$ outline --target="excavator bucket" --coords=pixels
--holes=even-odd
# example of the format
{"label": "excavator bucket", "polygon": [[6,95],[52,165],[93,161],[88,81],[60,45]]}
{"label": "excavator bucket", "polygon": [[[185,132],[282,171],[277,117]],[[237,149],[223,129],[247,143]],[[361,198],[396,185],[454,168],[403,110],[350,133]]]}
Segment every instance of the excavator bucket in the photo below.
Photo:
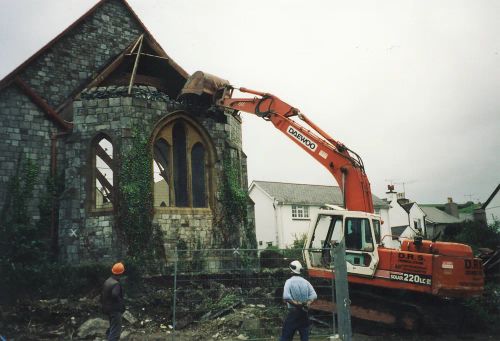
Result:
{"label": "excavator bucket", "polygon": [[179,95],[180,100],[191,97],[195,95],[198,97],[209,95],[212,99],[214,101],[222,96],[229,96],[224,94],[224,89],[229,85],[228,81],[213,75],[199,71],[195,71],[187,80]]}

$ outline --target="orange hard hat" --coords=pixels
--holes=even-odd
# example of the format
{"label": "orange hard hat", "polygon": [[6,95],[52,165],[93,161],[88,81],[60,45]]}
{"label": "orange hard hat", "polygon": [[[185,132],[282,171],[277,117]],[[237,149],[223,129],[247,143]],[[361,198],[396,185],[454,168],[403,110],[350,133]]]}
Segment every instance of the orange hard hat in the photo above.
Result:
{"label": "orange hard hat", "polygon": [[120,275],[124,273],[125,269],[124,264],[120,262],[114,264],[112,268],[112,273],[116,275]]}

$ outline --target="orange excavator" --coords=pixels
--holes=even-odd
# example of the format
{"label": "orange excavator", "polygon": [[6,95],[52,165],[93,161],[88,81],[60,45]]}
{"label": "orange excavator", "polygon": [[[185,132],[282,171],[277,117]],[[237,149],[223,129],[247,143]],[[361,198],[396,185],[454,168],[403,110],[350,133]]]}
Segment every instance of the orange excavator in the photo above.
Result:
{"label": "orange excavator", "polygon": [[[380,234],[381,219],[374,212],[370,186],[362,160],[358,155],[343,144],[330,136],[297,109],[271,94],[238,87],[239,92],[254,95],[249,98],[233,98],[234,88],[227,82],[210,75],[198,72],[193,75],[193,80],[186,83],[186,90],[195,83],[199,86],[215,85],[218,90],[213,90],[214,104],[235,114],[239,111],[257,115],[268,121],[321,164],[332,174],[342,191],[344,199],[344,207],[330,206],[320,210],[309,231],[304,250],[304,256],[310,277],[322,280],[331,280],[334,274],[331,269],[330,242],[345,239],[345,255],[350,289],[361,292],[361,299],[352,299],[351,312],[353,317],[390,324],[399,324],[408,329],[412,329],[420,318],[432,319],[429,306],[425,307],[423,302],[430,302],[430,307],[436,307],[436,302],[431,299],[466,298],[481,295],[484,288],[484,277],[481,259],[474,257],[471,247],[463,244],[425,240],[420,237],[401,240],[401,246],[397,249],[384,246],[385,237]],[[313,308],[332,312],[335,308],[332,302],[318,300]]]}

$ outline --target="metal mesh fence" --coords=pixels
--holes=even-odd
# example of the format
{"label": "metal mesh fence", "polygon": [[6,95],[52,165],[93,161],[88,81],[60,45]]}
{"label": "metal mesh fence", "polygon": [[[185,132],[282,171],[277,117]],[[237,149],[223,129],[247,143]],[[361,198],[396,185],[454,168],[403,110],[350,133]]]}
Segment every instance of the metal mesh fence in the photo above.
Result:
{"label": "metal mesh fence", "polygon": [[[282,300],[284,282],[292,275],[288,267],[292,260],[300,260],[304,268],[301,274],[310,281],[321,299],[332,301],[333,289],[332,280],[321,280],[309,278],[301,249],[267,249],[263,250],[251,249],[210,249],[206,250],[176,250],[169,261],[173,274],[172,341],[187,331],[193,331],[194,335],[201,335],[206,340],[279,340],[284,319],[288,311]],[[310,308],[309,315],[311,321],[310,336],[325,337],[335,333],[332,313],[316,311]],[[294,338],[299,339],[298,335]]]}

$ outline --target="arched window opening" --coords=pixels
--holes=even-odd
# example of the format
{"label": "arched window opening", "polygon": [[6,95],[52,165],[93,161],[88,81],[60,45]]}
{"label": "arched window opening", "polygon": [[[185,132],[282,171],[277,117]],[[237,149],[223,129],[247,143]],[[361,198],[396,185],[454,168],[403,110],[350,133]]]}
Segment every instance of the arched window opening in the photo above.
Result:
{"label": "arched window opening", "polygon": [[197,122],[183,115],[179,117],[170,119],[155,132],[153,150],[154,160],[153,164],[154,178],[154,207],[159,208],[175,207],[184,208],[208,208],[213,199],[212,178],[213,157],[215,150],[209,139],[208,135],[199,127]]}
{"label": "arched window opening", "polygon": [[170,151],[170,145],[162,137],[155,142],[153,150],[154,150],[154,206],[165,207],[170,206],[170,183],[171,181],[169,177],[170,173],[169,167]]}
{"label": "arched window opening", "polygon": [[191,161],[192,183],[192,189],[193,207],[206,207],[206,192],[205,169],[205,149],[201,143],[196,143],[193,147],[191,153]]}
{"label": "arched window opening", "polygon": [[187,156],[186,147],[187,145],[185,128],[183,124],[179,122],[174,125],[172,134],[173,138],[173,170],[174,180],[175,202],[175,206],[180,207],[185,207],[189,206],[187,186]]}
{"label": "arched window opening", "polygon": [[114,180],[113,146],[110,140],[106,137],[102,137],[93,144],[93,155],[94,159],[93,161],[94,167],[93,174],[94,198],[95,208],[101,209],[104,208],[111,208],[113,204],[114,192],[114,188],[113,184]]}

